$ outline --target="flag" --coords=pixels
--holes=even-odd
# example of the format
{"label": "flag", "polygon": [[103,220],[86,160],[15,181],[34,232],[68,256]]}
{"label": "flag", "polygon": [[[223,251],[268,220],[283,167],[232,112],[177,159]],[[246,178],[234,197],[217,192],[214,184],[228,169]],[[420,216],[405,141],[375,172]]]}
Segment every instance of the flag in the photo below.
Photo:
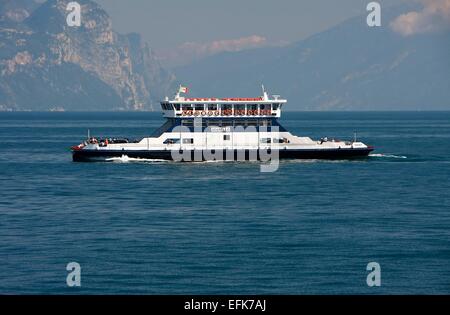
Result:
{"label": "flag", "polygon": [[186,87],[180,86],[179,91],[179,93],[188,93],[188,88]]}

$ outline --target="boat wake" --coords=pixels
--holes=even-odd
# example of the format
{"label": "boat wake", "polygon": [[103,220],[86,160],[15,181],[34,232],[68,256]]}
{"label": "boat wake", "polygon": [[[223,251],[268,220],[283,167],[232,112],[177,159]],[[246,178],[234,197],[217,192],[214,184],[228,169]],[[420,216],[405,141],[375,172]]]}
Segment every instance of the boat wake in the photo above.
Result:
{"label": "boat wake", "polygon": [[407,159],[407,157],[405,156],[400,155],[386,154],[369,154],[369,157],[381,158],[385,158],[402,159]]}
{"label": "boat wake", "polygon": [[161,159],[155,159],[135,158],[129,157],[126,155],[122,155],[121,157],[117,157],[107,158],[106,161],[111,162],[121,163],[140,162],[148,162],[157,163],[164,162],[168,162],[167,160]]}

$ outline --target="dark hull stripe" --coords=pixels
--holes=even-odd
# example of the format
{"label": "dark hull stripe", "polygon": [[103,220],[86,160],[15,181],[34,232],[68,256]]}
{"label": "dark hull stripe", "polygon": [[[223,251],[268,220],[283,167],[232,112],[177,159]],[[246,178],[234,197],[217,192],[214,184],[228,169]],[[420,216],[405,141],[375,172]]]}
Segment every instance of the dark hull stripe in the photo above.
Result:
{"label": "dark hull stripe", "polygon": [[[125,155],[131,158],[152,159],[173,160],[171,150],[153,150],[133,151],[111,150],[79,150],[77,151],[72,151],[73,161],[79,162],[104,160],[109,158],[118,157]],[[292,149],[286,150],[278,150],[279,159],[342,159],[365,158],[374,149],[369,147],[360,149],[331,149],[309,150],[296,150]],[[235,160],[255,160],[255,156],[259,161],[261,158],[257,150],[229,150],[222,153],[223,159],[231,157]],[[188,161],[199,161],[206,160],[205,156],[198,151],[189,150],[188,153],[184,152],[185,156],[190,156]],[[263,152],[262,160],[267,160],[267,156],[272,152],[261,151],[265,152],[265,156]],[[182,150],[179,155],[182,155]]]}

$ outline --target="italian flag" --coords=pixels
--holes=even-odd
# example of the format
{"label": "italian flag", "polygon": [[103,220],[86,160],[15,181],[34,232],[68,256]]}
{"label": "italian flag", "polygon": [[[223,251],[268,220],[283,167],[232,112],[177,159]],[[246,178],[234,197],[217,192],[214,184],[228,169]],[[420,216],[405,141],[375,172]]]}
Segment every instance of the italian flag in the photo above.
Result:
{"label": "italian flag", "polygon": [[180,86],[179,91],[181,93],[188,93],[188,88],[186,87]]}

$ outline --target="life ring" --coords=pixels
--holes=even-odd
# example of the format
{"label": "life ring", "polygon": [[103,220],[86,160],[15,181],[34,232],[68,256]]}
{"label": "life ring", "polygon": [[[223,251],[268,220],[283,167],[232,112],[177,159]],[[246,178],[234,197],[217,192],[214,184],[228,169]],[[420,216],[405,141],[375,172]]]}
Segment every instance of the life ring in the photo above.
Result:
{"label": "life ring", "polygon": [[220,114],[220,112],[219,111],[215,111],[215,116],[219,116]]}
{"label": "life ring", "polygon": [[201,116],[206,116],[206,111],[202,111],[201,114]]}
{"label": "life ring", "polygon": [[208,116],[212,116],[214,114],[213,111],[208,111]]}

